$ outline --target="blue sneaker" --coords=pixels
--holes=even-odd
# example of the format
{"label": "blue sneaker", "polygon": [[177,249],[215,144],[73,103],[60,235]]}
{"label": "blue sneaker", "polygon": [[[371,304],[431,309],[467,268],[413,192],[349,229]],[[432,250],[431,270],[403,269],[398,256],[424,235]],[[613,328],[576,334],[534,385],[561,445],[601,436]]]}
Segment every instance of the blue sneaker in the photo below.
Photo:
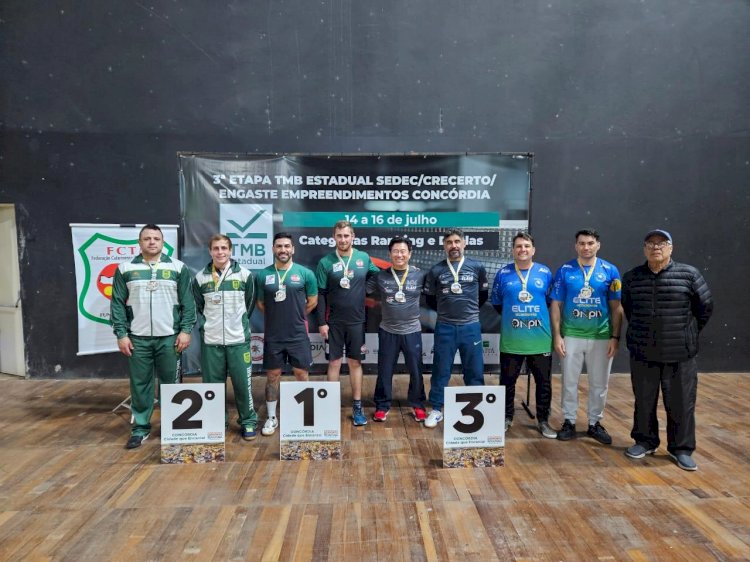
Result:
{"label": "blue sneaker", "polygon": [[366,418],[361,407],[353,407],[352,412],[353,426],[363,426],[368,423]]}
{"label": "blue sneaker", "polygon": [[242,438],[247,441],[251,441],[255,439],[257,435],[255,426],[249,425],[243,427],[241,431]]}

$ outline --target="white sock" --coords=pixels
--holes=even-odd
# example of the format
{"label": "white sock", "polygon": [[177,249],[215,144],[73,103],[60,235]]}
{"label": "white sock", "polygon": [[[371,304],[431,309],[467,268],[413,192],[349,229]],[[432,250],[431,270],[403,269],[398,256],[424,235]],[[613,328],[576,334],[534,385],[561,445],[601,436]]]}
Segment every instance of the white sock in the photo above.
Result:
{"label": "white sock", "polygon": [[277,404],[278,401],[266,401],[267,405],[268,417],[271,418],[276,418]]}

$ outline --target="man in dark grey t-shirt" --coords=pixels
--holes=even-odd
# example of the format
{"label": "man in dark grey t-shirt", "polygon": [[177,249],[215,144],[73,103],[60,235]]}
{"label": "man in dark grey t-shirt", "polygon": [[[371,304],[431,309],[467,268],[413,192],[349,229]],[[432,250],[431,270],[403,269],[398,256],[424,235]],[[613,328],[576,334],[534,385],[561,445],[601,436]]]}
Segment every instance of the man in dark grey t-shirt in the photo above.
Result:
{"label": "man in dark grey t-shirt", "polygon": [[403,352],[404,360],[410,376],[408,399],[416,421],[421,422],[427,418],[424,407],[425,393],[422,372],[422,346],[420,312],[420,298],[424,281],[424,271],[409,265],[412,247],[411,241],[401,237],[394,237],[389,244],[389,253],[393,266],[368,279],[367,292],[378,296],[382,307],[382,319],[379,327],[378,374],[374,396],[376,407],[372,420],[384,423],[392,402],[392,378],[399,354]]}

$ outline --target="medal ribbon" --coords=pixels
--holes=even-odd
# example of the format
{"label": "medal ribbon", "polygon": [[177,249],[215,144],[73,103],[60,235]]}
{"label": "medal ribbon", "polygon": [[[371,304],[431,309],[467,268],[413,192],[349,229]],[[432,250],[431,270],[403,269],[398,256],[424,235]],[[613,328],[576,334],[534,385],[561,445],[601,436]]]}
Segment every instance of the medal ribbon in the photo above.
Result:
{"label": "medal ribbon", "polygon": [[279,271],[274,263],[274,267],[278,280],[278,287],[280,291],[284,286],[284,281],[286,277],[291,269],[293,264],[292,260],[288,261],[288,266],[286,270],[281,270],[285,273],[281,276]]}
{"label": "medal ribbon", "polygon": [[594,261],[589,270],[588,273],[585,270],[583,264],[581,264],[580,259],[576,260],[578,261],[579,268],[580,268],[584,276],[584,287],[589,287],[589,281],[593,273],[597,263],[597,258],[594,258]]}
{"label": "medal ribbon", "polygon": [[457,269],[456,267],[455,271],[449,259],[446,260],[446,261],[455,281],[453,282],[458,283],[459,281],[459,275],[458,275],[466,257],[462,257],[458,264]]}
{"label": "medal ribbon", "polygon": [[221,274],[221,276],[218,275],[215,265],[212,264],[212,279],[214,283],[214,292],[217,293],[219,292],[221,285],[227,274],[231,266],[231,262],[228,262]]}
{"label": "medal ribbon", "polygon": [[403,292],[403,287],[409,271],[409,268],[408,263],[405,271],[400,281],[399,280],[396,274],[395,269],[391,268],[392,275],[397,284],[399,292]]}
{"label": "medal ribbon", "polygon": [[353,256],[354,250],[352,247],[350,250],[350,254],[345,264],[344,261],[342,257],[337,250],[335,252],[338,258],[340,263],[344,266],[344,269],[343,276],[348,278],[349,266],[350,263]]}
{"label": "medal ribbon", "polygon": [[522,276],[521,270],[519,268],[517,264],[514,264],[516,273],[520,280],[522,284],[522,291],[527,291],[527,285],[530,274],[533,266],[533,261],[532,263],[527,271],[526,276]]}
{"label": "medal ribbon", "polygon": [[154,263],[150,262],[147,262],[151,271],[151,274],[150,283],[155,284],[156,280],[158,265],[160,261],[160,258],[158,261]]}

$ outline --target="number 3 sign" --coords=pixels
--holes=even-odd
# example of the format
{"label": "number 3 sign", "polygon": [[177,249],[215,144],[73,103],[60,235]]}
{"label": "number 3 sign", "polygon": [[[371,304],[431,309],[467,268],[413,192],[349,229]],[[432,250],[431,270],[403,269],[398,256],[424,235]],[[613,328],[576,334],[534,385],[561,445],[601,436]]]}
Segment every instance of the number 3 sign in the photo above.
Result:
{"label": "number 3 sign", "polygon": [[445,387],[444,424],[444,448],[504,447],[505,387],[501,386],[472,386],[468,387]]}

